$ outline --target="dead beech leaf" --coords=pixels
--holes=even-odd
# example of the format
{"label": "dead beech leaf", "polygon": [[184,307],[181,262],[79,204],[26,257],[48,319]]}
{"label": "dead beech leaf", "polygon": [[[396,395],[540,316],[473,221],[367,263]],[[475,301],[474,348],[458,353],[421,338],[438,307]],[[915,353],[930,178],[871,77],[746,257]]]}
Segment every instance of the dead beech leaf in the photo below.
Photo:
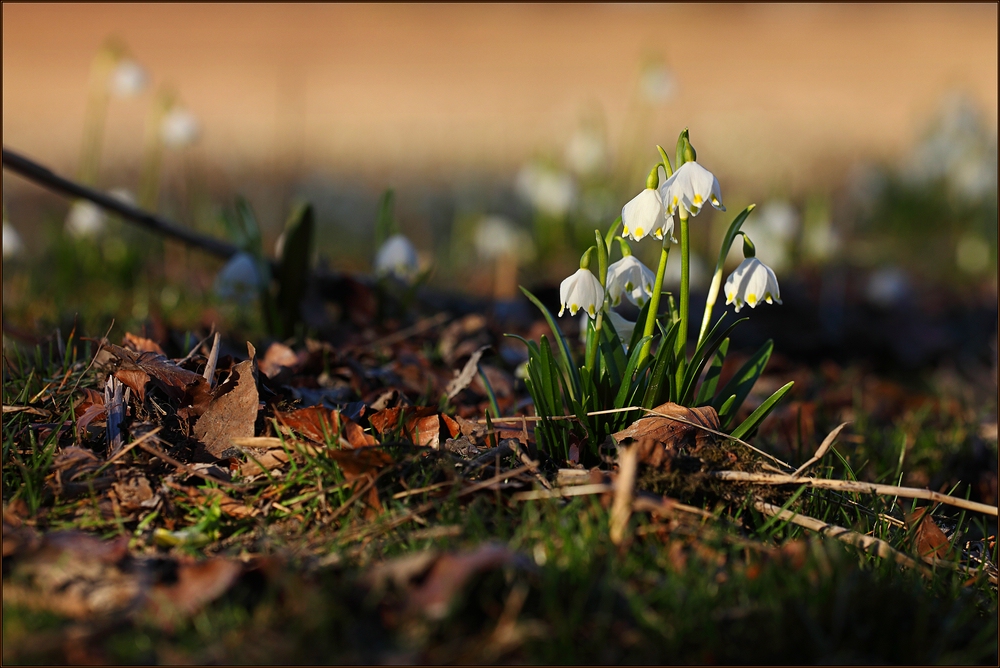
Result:
{"label": "dead beech leaf", "polygon": [[243,570],[242,563],[222,558],[216,558],[198,562],[188,558],[178,562],[175,581],[155,584],[150,593],[147,609],[159,626],[170,629],[181,619],[190,616],[223,594],[231,587]]}
{"label": "dead beech leaf", "polygon": [[329,439],[335,439],[339,431],[342,420],[338,411],[320,406],[312,406],[288,412],[276,411],[276,416],[280,423],[288,428],[317,443],[325,443]]}
{"label": "dead beech leaf", "polygon": [[366,433],[361,426],[345,417],[341,416],[344,428],[344,436],[353,448],[360,448],[368,446],[377,445],[378,441],[370,434]]}
{"label": "dead beech leaf", "polygon": [[393,463],[392,457],[384,451],[375,447],[362,447],[363,448],[337,450],[329,449],[325,454],[339,464],[344,474],[345,481],[350,482],[362,476],[375,473],[382,468]]}
{"label": "dead beech leaf", "polygon": [[112,488],[123,510],[130,512],[141,508],[143,503],[153,499],[154,493],[147,478],[141,475],[137,475],[128,479],[123,482],[117,482],[112,484]]}
{"label": "dead beech leaf", "polygon": [[106,348],[119,359],[119,367],[114,376],[133,390],[139,399],[143,400],[147,383],[152,382],[158,386],[169,396],[179,402],[185,401],[192,405],[200,405],[207,402],[208,392],[208,383],[202,376],[179,366],[161,354],[146,352],[137,353],[109,343]]}
{"label": "dead beech leaf", "polygon": [[933,558],[946,559],[950,556],[951,550],[950,542],[947,537],[927,512],[928,507],[921,507],[910,513],[906,514],[904,518],[908,529],[913,530],[913,545],[916,552],[921,558]]}
{"label": "dead beech leaf", "polygon": [[[441,440],[442,419],[435,409],[430,407],[413,408],[407,407],[394,407],[378,411],[369,417],[369,421],[375,431],[383,435],[389,434],[402,424],[402,436],[408,439],[414,444],[439,449]],[[444,423],[447,433],[454,436],[453,430],[455,426]]]}
{"label": "dead beech leaf", "polygon": [[451,438],[455,438],[460,434],[462,430],[458,422],[454,419],[443,413],[440,415],[441,421]]}
{"label": "dead beech leaf", "polygon": [[710,406],[702,406],[698,408],[690,408],[669,402],[652,409],[669,417],[663,417],[659,415],[648,415],[637,420],[624,429],[612,435],[616,442],[620,443],[629,438],[635,441],[650,440],[678,449],[685,446],[692,451],[696,451],[704,444],[714,442],[718,437],[710,432],[700,429],[696,425],[717,431],[721,429],[719,422],[719,414]]}
{"label": "dead beech leaf", "polygon": [[166,357],[166,355],[158,343],[150,339],[138,336],[127,332],[124,336],[123,346],[136,352],[147,352],[152,353]]}
{"label": "dead beech leaf", "polygon": [[269,378],[274,378],[286,368],[294,369],[299,365],[300,361],[298,355],[289,347],[279,342],[273,342],[266,350],[263,357],[259,362],[260,371]]}
{"label": "dead beech leaf", "polygon": [[202,496],[208,499],[218,499],[220,503],[220,510],[228,515],[238,519],[244,519],[254,515],[254,510],[230,497],[221,490],[216,488],[207,488],[198,490]]}
{"label": "dead beech leaf", "polygon": [[218,458],[223,459],[238,455],[239,451],[232,446],[231,439],[253,437],[259,405],[259,399],[254,372],[254,360],[251,358],[234,366],[228,381],[217,388],[217,394],[196,422],[194,428],[195,437],[202,442],[209,453]]}
{"label": "dead beech leaf", "polygon": [[484,352],[491,347],[487,345],[479,348],[473,353],[460,372],[456,371],[453,378],[446,387],[447,399],[451,400],[467,387],[476,377],[479,370],[478,364]]}
{"label": "dead beech leaf", "polygon": [[497,543],[485,543],[468,552],[443,554],[432,566],[421,584],[412,591],[407,604],[407,612],[421,614],[432,619],[441,619],[445,617],[453,600],[475,575],[503,566],[516,563],[519,556],[505,545]]}

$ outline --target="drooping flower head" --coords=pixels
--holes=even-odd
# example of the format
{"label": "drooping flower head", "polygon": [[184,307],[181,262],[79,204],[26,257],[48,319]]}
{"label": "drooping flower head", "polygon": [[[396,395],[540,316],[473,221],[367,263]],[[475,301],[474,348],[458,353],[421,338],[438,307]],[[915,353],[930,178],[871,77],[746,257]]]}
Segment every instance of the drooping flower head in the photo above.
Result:
{"label": "drooping flower head", "polygon": [[739,312],[745,303],[753,309],[759,303],[764,302],[781,304],[779,287],[775,274],[770,268],[755,257],[747,257],[728,278],[725,285],[726,304],[735,304],[735,311]]}
{"label": "drooping flower head", "polygon": [[126,57],[121,59],[115,67],[109,80],[109,87],[113,95],[123,98],[134,97],[144,92],[150,78],[144,68],[135,60]]}
{"label": "drooping flower head", "polygon": [[627,255],[608,267],[607,282],[607,288],[612,307],[620,304],[623,292],[630,302],[641,308],[651,296],[656,275],[648,268],[632,255]]}
{"label": "drooping flower head", "polygon": [[258,296],[264,281],[255,259],[250,253],[241,252],[234,255],[221,270],[214,283],[214,290],[217,296],[224,301],[237,303],[244,306],[253,302]]}
{"label": "drooping flower head", "polygon": [[102,208],[89,200],[80,199],[73,203],[66,217],[65,228],[70,234],[77,238],[96,237],[102,233],[106,225],[106,217]]}
{"label": "drooping flower head", "polygon": [[721,198],[721,194],[719,182],[713,174],[695,161],[689,161],[680,166],[669,179],[660,186],[660,192],[665,210],[670,213],[682,208],[692,216],[697,215],[706,201],[711,203],[718,210],[725,211]]}
{"label": "drooping flower head", "polygon": [[417,253],[411,242],[404,235],[396,234],[387,239],[377,252],[374,262],[374,270],[377,276],[392,275],[407,282],[416,276],[419,265]]}
{"label": "drooping flower head", "polygon": [[601,308],[604,298],[604,290],[599,281],[589,269],[581,267],[574,274],[563,280],[560,286],[560,294],[561,308],[558,314],[561,317],[567,308],[572,316],[582,309],[591,317],[596,317],[597,311]]}
{"label": "drooping flower head", "polygon": [[180,148],[194,143],[199,138],[201,130],[199,121],[191,112],[184,108],[175,106],[164,116],[161,126],[161,137],[165,145],[174,148]]}
{"label": "drooping flower head", "polygon": [[628,320],[614,311],[609,310],[607,314],[609,319],[623,346],[628,353],[628,347],[633,335],[634,329],[637,323]]}
{"label": "drooping flower head", "polygon": [[[665,222],[665,212],[661,195],[655,188],[646,188],[623,206],[622,212],[623,234],[635,241],[639,241],[647,235],[663,229]],[[673,227],[671,218],[670,228]]]}

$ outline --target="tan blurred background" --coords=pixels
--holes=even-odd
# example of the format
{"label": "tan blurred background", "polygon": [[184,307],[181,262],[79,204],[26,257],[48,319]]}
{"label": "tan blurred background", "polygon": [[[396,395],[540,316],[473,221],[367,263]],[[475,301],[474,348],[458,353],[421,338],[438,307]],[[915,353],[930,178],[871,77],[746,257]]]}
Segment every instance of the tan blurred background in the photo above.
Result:
{"label": "tan blurred background", "polygon": [[[151,75],[153,87],[170,83],[203,124],[199,155],[237,181],[252,174],[289,169],[374,177],[385,181],[447,177],[463,169],[508,176],[538,151],[561,151],[586,113],[601,110],[613,152],[638,122],[635,109],[642,63],[659,59],[673,77],[674,91],[642,121],[638,143],[662,143],[671,145],[681,127],[689,126],[701,160],[723,178],[729,175],[771,188],[779,181],[794,188],[837,175],[859,157],[892,158],[913,143],[947,91],[961,91],[982,108],[991,124],[997,121],[997,8],[996,4],[880,5],[375,5],[3,4],[3,144],[70,174],[78,159],[91,58],[107,36],[118,35]],[[108,171],[138,165],[144,116],[151,92],[139,99],[113,102],[109,110],[103,163]],[[5,188],[22,188],[22,181],[4,178]]]}

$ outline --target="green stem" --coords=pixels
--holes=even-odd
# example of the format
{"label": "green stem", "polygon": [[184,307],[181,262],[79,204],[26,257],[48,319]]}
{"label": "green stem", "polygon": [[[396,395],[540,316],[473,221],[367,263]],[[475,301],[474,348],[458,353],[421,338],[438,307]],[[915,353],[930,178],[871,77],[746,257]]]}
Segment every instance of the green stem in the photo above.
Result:
{"label": "green stem", "polygon": [[593,371],[596,363],[597,351],[600,346],[600,339],[603,317],[603,308],[598,313],[595,323],[594,328],[595,345],[589,346],[588,353],[588,357],[586,361],[586,369]]}
{"label": "green stem", "polygon": [[705,309],[697,341],[697,347],[701,346],[706,335],[709,327],[713,309],[716,302],[721,285],[724,257],[722,256],[717,264],[706,300]]}
{"label": "green stem", "polygon": [[685,211],[680,210],[681,252],[680,304],[680,324],[676,344],[676,351],[682,367],[686,356],[686,349],[689,317],[690,287],[690,251],[688,218]]}
{"label": "green stem", "polygon": [[92,186],[96,185],[98,176],[101,150],[109,96],[108,89],[108,81],[115,65],[116,56],[109,48],[103,47],[95,57],[91,69],[87,104],[85,113],[84,134],[78,177],[81,183]]}
{"label": "green stem", "polygon": [[[661,246],[661,253],[655,280],[643,332],[644,336],[651,337],[654,331],[659,304],[669,251],[669,240],[667,236],[664,236]],[[652,339],[648,339],[643,345],[640,352],[639,365],[649,356],[652,343]]]}

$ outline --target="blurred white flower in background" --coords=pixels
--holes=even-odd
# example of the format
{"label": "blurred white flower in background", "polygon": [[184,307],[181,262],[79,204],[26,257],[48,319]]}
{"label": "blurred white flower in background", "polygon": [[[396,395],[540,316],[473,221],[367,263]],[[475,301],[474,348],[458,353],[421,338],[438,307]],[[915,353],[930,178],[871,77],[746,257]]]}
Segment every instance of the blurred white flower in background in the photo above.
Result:
{"label": "blurred white flower in background", "polygon": [[900,304],[909,296],[911,291],[910,282],[905,272],[897,267],[886,267],[878,270],[870,275],[865,287],[865,297],[870,303],[882,307],[889,307]]}
{"label": "blurred white flower in background", "polygon": [[[800,227],[800,216],[798,210],[788,201],[779,199],[766,202],[747,219],[741,228],[753,241],[756,249],[756,257],[776,271],[782,271],[790,265],[793,255],[794,243]],[[740,252],[738,243],[732,246],[730,252]]]}
{"label": "blurred white flower in background", "polygon": [[515,188],[519,196],[543,213],[558,218],[565,216],[576,200],[576,186],[571,176],[567,173],[535,164],[529,164],[522,168],[517,175],[515,183]]}
{"label": "blurred white flower in background", "polygon": [[914,187],[926,186],[939,179],[944,179],[950,191],[958,197],[979,201],[995,195],[997,188],[997,139],[995,131],[988,127],[975,104],[962,94],[954,93],[945,97],[929,134],[902,163],[901,174],[904,182]]}
{"label": "blurred white flower in background", "polygon": [[124,98],[139,96],[147,87],[149,78],[147,72],[141,65],[131,58],[122,58],[112,72],[109,82],[109,88],[113,95]]}
{"label": "blurred white flower in background", "polygon": [[579,130],[571,139],[567,147],[565,157],[567,165],[576,173],[582,175],[588,175],[598,170],[608,157],[604,141],[598,133],[592,130]]}
{"label": "blurred white flower in background", "polygon": [[15,257],[24,252],[24,244],[17,230],[10,224],[8,220],[4,219],[2,225],[2,248],[3,258],[7,259]]}
{"label": "blurred white flower in background", "polygon": [[409,281],[416,277],[419,267],[419,260],[416,250],[408,238],[400,234],[396,234],[387,239],[377,251],[374,262],[374,272],[378,277],[391,275],[403,281]]}
{"label": "blurred white flower in background", "polygon": [[173,148],[180,148],[194,143],[200,137],[200,124],[195,116],[189,111],[183,107],[175,106],[169,110],[163,118],[160,127],[162,140],[166,146]]}
{"label": "blurred white flower in background", "polygon": [[627,353],[629,344],[633,335],[634,330],[637,323],[626,319],[615,311],[608,311],[607,315],[614,327],[615,331]]}
{"label": "blurred white flower in background", "polygon": [[79,238],[96,237],[104,231],[106,224],[106,219],[103,209],[89,200],[77,200],[72,204],[65,221],[65,228],[73,237]]}
{"label": "blurred white flower in background", "polygon": [[726,304],[734,304],[737,314],[745,303],[753,309],[760,302],[781,304],[779,286],[773,270],[755,257],[745,259],[727,279],[724,290],[727,299]]}
{"label": "blurred white flower in background", "polygon": [[217,276],[214,285],[214,290],[217,296],[223,300],[246,306],[259,296],[259,291],[263,285],[263,280],[254,257],[247,252],[239,252],[230,259]]}
{"label": "blurred white flower in background", "polygon": [[674,96],[677,87],[675,76],[667,67],[660,63],[654,63],[645,67],[641,76],[640,88],[644,99],[648,102],[655,105],[661,105],[666,103]]}
{"label": "blurred white flower in background", "polygon": [[498,215],[491,215],[482,218],[476,228],[474,242],[478,255],[484,259],[495,259],[507,256],[513,256],[522,261],[531,261],[535,255],[535,249],[530,234],[505,217]]}

